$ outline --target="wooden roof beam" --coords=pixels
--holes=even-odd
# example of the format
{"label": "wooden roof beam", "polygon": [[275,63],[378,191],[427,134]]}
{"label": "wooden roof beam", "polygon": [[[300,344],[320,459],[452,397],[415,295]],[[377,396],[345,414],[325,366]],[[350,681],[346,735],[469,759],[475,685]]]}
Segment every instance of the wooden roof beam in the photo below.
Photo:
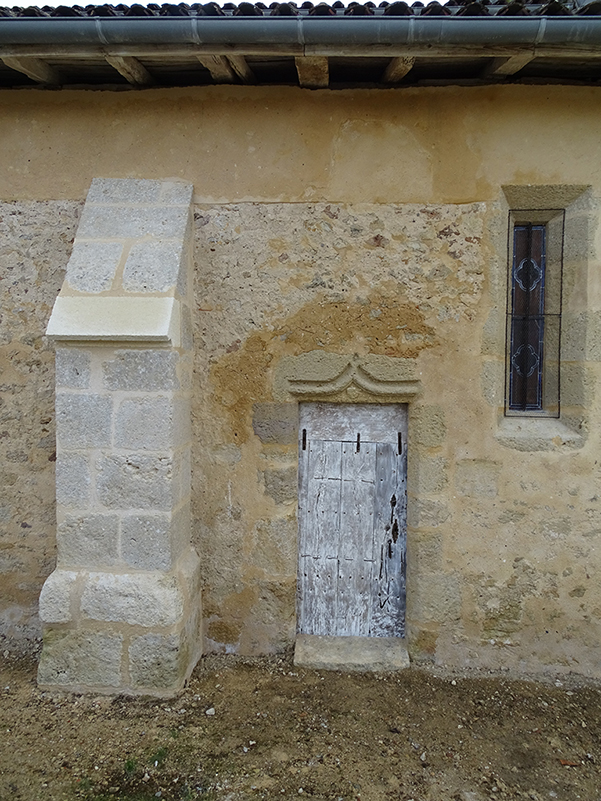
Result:
{"label": "wooden roof beam", "polygon": [[295,58],[295,62],[300,86],[306,88],[327,88],[329,84],[329,63],[327,57],[319,56],[304,56]]}
{"label": "wooden roof beam", "polygon": [[213,79],[216,83],[235,83],[238,77],[243,84],[256,84],[256,77],[248,65],[244,56],[238,55],[223,56],[223,55],[197,55],[197,58],[204,67],[209,70]]}
{"label": "wooden roof beam", "polygon": [[[374,43],[369,45],[296,45],[258,42],[224,46],[217,43],[141,43],[132,42],[128,43],[110,43],[110,54],[136,57],[141,60],[147,57],[172,59],[205,58],[221,54],[226,50],[229,58],[236,56],[249,57],[302,57],[306,51],[308,57],[376,57],[389,59],[411,57],[430,59],[435,58],[497,58],[501,59],[542,58],[555,60],[574,59],[583,60],[599,58],[599,46],[572,43],[559,46],[540,44],[535,46],[492,44],[485,46],[481,44],[454,44],[400,43],[396,45]],[[105,58],[107,50],[106,44],[93,45],[82,43],[17,44],[0,41],[0,57],[55,59]],[[585,21],[593,18],[577,17]],[[452,17],[442,19],[456,20]]]}
{"label": "wooden roof beam", "polygon": [[236,83],[236,74],[232,66],[226,57],[221,55],[198,55],[197,57],[200,63],[210,72],[211,76],[216,83]]}
{"label": "wooden roof beam", "polygon": [[108,64],[110,65],[132,85],[150,85],[154,83],[154,79],[141,62],[136,57],[126,56],[106,55],[105,58]]}
{"label": "wooden roof beam", "polygon": [[27,76],[38,83],[45,84],[57,84],[61,83],[59,73],[44,60],[34,57],[25,57],[3,56],[2,60],[6,66]]}
{"label": "wooden roof beam", "polygon": [[508,76],[514,75],[535,58],[535,54],[531,52],[524,52],[509,57],[493,58],[489,64],[485,68],[481,77],[497,77],[502,78]]}
{"label": "wooden roof beam", "polygon": [[398,83],[408,74],[415,64],[415,57],[395,57],[390,60],[382,76],[382,82],[387,83]]}
{"label": "wooden roof beam", "polygon": [[256,77],[248,65],[244,56],[237,56],[231,55],[227,57],[227,59],[236,74],[244,84],[256,84]]}

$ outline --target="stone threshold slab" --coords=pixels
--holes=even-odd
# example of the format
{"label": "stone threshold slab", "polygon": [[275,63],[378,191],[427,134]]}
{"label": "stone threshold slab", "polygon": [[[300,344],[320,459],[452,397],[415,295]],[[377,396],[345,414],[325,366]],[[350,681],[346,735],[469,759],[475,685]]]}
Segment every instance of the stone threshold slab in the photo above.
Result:
{"label": "stone threshold slab", "polygon": [[299,634],[296,639],[294,657],[294,665],[316,669],[369,672],[374,671],[395,671],[408,668],[410,664],[405,638],[395,637],[321,636],[317,635]]}

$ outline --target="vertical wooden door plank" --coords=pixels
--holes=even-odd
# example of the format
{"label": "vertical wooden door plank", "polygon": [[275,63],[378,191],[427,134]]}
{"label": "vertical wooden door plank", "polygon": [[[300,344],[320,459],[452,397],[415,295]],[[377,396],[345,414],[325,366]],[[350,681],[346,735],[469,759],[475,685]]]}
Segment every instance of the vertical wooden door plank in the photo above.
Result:
{"label": "vertical wooden door plank", "polygon": [[336,588],[338,568],[338,563],[337,559],[314,558],[309,556],[300,558],[299,563],[300,582],[302,587],[299,626],[300,633],[326,635],[336,635]]}
{"label": "vertical wooden door plank", "polygon": [[299,528],[300,538],[299,562],[300,574],[300,630],[305,633],[332,634],[336,615],[337,549],[340,521],[341,469],[341,442],[308,441],[307,445],[308,457],[304,460],[308,477],[307,481],[301,481],[301,490],[307,493],[301,504],[304,511]]}
{"label": "vertical wooden door plank", "polygon": [[303,448],[303,435],[302,427],[299,433],[299,473],[298,496],[298,570],[296,596],[297,630],[301,633],[309,633],[306,627],[311,603],[308,597],[307,582],[307,569],[306,562],[307,558],[306,537],[309,490],[309,451],[307,447]]}
{"label": "vertical wooden door plank", "polygon": [[[339,554],[346,559],[354,559],[359,551],[365,557],[372,559],[371,531],[373,531],[374,498],[373,493],[375,481],[376,448],[373,443],[362,442],[359,452],[356,448],[356,442],[343,442],[342,447],[342,456],[341,463],[343,484],[341,502],[341,538],[339,544]],[[343,528],[347,529],[343,535]]]}
{"label": "vertical wooden door plank", "polygon": [[371,573],[373,552],[374,498],[375,460],[376,448],[372,443],[362,443],[358,451],[356,441],[342,443],[342,482],[338,585],[338,628],[340,636],[368,636],[369,628],[371,587],[372,583]]}
{"label": "vertical wooden door plank", "polygon": [[377,559],[374,568],[372,591],[372,612],[370,636],[404,636],[405,600],[406,511],[406,487],[403,455],[398,454],[398,448],[384,443],[377,445],[376,472],[376,516],[374,528],[374,543]]}
{"label": "vertical wooden door plank", "polygon": [[307,531],[305,548],[308,554],[314,557],[333,558],[337,556],[338,533],[340,528],[341,464],[342,443],[325,441],[313,441],[308,443],[309,455],[309,470],[308,497],[305,504],[307,509]]}

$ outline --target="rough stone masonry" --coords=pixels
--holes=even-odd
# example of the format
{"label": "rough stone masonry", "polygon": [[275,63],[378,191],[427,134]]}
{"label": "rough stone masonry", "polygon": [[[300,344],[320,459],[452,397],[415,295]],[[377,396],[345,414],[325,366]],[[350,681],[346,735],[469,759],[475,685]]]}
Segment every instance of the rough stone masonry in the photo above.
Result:
{"label": "rough stone masonry", "polygon": [[88,194],[61,292],[54,306],[47,333],[56,342],[57,504],[57,567],[44,584],[40,599],[40,616],[46,627],[38,678],[40,686],[93,691],[168,694],[179,690],[200,656],[199,559],[190,542],[190,397],[192,344],[190,319],[192,186],[185,184],[154,181],[95,179]]}
{"label": "rough stone masonry", "polygon": [[[555,674],[571,672],[598,678],[601,648],[598,575],[600,523],[597,386],[600,378],[599,197],[578,186],[504,188],[504,198],[468,204],[351,203],[196,203],[195,372],[193,382],[193,541],[202,559],[204,649],[244,654],[272,653],[290,647],[295,637],[298,403],[315,400],[336,403],[409,403],[407,645],[412,661]],[[60,395],[68,396],[59,420],[59,577],[74,592],[71,618],[47,626],[42,677],[60,673],[61,687],[99,687],[95,677],[113,673],[104,691],[158,692],[187,658],[179,645],[178,625],[151,623],[152,610],[178,609],[182,580],[176,578],[175,607],[165,606],[161,579],[178,573],[153,561],[132,568],[128,523],[173,520],[169,508],[169,459],[185,451],[170,447],[171,424],[154,425],[173,400],[185,398],[189,354],[178,322],[187,306],[180,291],[155,282],[145,258],[146,284],[139,283],[122,236],[124,203],[115,203],[117,224],[99,237],[101,245],[118,245],[119,267],[96,261],[93,276],[100,286],[66,283],[54,318]],[[13,637],[36,636],[38,590],[54,567],[54,354],[41,337],[61,285],[82,203],[57,200],[0,204],[3,303],[0,342],[0,454],[3,466],[0,631]],[[566,208],[561,419],[510,419],[503,416],[503,401],[508,209],[534,206]],[[74,426],[64,424],[79,397],[99,396],[95,427],[108,397],[111,429],[103,445],[79,447]],[[106,476],[138,476],[155,455],[153,502],[159,505],[130,511]],[[137,685],[127,674],[137,653],[132,638],[157,637],[155,681]],[[147,525],[144,559],[168,559],[175,541]],[[174,372],[180,385],[149,385],[151,372],[134,361],[151,352],[168,362],[158,373],[162,381]],[[137,623],[132,609],[141,581],[145,581],[144,626]],[[99,595],[120,606],[111,620],[97,620]],[[70,303],[87,310],[75,323],[66,313]],[[155,452],[139,438],[160,433]],[[91,596],[89,572],[103,575]],[[119,298],[127,299],[128,314],[119,316]],[[102,555],[81,554],[93,542]],[[147,505],[140,480],[136,502]],[[71,484],[62,478],[67,464],[70,455]],[[95,542],[100,519],[106,539]],[[176,633],[173,652],[163,637]],[[81,229],[73,254],[86,240]],[[96,683],[76,685],[84,674]],[[150,232],[141,244],[159,240]]]}

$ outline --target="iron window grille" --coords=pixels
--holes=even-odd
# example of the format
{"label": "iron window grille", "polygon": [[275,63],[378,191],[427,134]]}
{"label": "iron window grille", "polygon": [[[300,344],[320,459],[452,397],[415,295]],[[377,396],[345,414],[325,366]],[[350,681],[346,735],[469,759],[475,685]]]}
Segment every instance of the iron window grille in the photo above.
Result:
{"label": "iron window grille", "polygon": [[509,260],[507,303],[505,415],[510,416],[535,416],[560,417],[560,353],[563,253],[565,210],[548,210],[526,211],[510,211],[508,248]]}

